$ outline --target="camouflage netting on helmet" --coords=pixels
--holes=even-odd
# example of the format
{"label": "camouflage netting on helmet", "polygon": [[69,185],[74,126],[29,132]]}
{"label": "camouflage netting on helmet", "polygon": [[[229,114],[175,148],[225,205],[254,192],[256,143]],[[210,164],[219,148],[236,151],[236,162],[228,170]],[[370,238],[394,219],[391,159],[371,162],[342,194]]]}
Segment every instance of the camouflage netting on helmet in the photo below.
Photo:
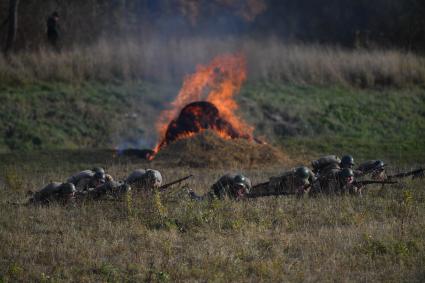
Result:
{"label": "camouflage netting on helmet", "polygon": [[207,131],[190,138],[183,139],[175,142],[162,149],[157,155],[154,162],[166,162],[171,165],[172,164],[181,166],[227,168],[231,167],[244,168],[260,167],[266,165],[278,165],[283,164],[290,167],[294,162],[282,152],[270,145],[251,142],[245,139],[238,139],[226,140],[221,138],[211,131]]}

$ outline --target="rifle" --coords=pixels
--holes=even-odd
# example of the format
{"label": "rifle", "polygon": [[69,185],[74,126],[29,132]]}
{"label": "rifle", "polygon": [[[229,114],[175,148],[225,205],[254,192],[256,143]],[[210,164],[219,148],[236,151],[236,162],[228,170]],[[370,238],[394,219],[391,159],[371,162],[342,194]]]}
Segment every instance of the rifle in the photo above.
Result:
{"label": "rifle", "polygon": [[163,185],[159,187],[159,191],[162,192],[163,192],[169,187],[175,184],[181,183],[181,182],[186,180],[192,177],[193,177],[193,175],[189,175],[187,176],[186,176],[177,180],[171,182]]}
{"label": "rifle", "polygon": [[362,172],[356,177],[366,176],[365,175],[378,173],[383,171],[387,165],[387,164],[382,165],[384,166],[374,167],[370,168],[364,171],[357,169],[358,170]]}
{"label": "rifle", "polygon": [[389,176],[387,176],[387,179],[400,178],[404,178],[409,176],[413,176],[413,178],[417,178],[421,176],[421,172],[422,174],[425,170],[425,168],[421,168],[410,171],[401,173]]}
{"label": "rifle", "polygon": [[27,205],[27,203],[13,202],[9,201],[5,202],[9,205],[18,206],[23,206]]}
{"label": "rifle", "polygon": [[365,180],[363,181],[356,181],[352,183],[355,186],[359,187],[363,187],[370,184],[395,184],[399,182],[393,181],[387,181],[369,180]]}
{"label": "rifle", "polygon": [[264,186],[268,185],[270,182],[271,181],[267,181],[267,182],[260,183],[253,186],[252,189],[253,189]]}
{"label": "rifle", "polygon": [[[271,196],[278,196],[299,195],[295,192],[290,192],[292,193],[284,192],[273,192],[263,191],[253,194],[247,194],[246,197],[249,198],[253,198]],[[264,182],[266,183],[261,183],[254,186],[253,188],[258,187],[265,185],[266,185],[270,182]],[[305,190],[311,187],[311,184],[309,184],[304,186],[303,190]]]}

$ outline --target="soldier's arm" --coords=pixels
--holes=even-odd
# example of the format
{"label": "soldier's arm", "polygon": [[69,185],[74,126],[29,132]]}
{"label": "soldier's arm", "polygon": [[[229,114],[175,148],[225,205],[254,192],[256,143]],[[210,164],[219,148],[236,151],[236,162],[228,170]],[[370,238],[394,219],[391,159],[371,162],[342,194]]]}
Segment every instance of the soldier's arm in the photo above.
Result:
{"label": "soldier's arm", "polygon": [[353,170],[354,176],[356,178],[362,177],[363,176],[367,174],[368,173],[361,170]]}

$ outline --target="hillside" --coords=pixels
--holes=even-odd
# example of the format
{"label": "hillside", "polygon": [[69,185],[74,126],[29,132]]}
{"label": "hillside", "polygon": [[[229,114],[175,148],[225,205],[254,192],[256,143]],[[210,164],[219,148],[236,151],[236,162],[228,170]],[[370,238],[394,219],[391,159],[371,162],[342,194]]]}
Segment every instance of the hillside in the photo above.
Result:
{"label": "hillside", "polygon": [[[241,115],[256,127],[256,135],[295,154],[307,155],[335,152],[339,154],[350,152],[359,157],[376,157],[421,162],[425,160],[425,144],[422,142],[425,134],[425,93],[421,87],[398,88],[364,89],[348,87],[338,87],[294,85],[279,82],[267,81],[265,82],[250,82],[244,85],[239,98]],[[4,152],[12,150],[97,148],[148,148],[153,146],[156,141],[155,120],[160,110],[177,93],[179,86],[140,82],[136,83],[104,84],[87,82],[75,85],[64,83],[44,83],[0,88],[0,149]]]}

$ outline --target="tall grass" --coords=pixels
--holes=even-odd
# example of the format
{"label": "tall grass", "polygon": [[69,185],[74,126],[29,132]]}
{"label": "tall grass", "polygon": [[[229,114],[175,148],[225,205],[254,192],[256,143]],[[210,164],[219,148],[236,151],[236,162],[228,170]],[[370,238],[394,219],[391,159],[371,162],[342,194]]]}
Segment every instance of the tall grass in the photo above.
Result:
{"label": "tall grass", "polygon": [[[19,200],[27,188],[17,189],[5,185],[0,187],[0,240],[0,281],[45,282],[77,281],[82,282],[200,282],[250,282],[351,281],[420,282],[424,277],[425,244],[423,235],[425,215],[423,181],[414,181],[398,187],[389,187],[384,190],[374,187],[362,198],[340,197],[295,199],[291,197],[267,198],[236,202],[224,201],[198,203],[190,201],[182,188],[175,187],[160,195],[146,196],[135,195],[120,202],[108,202],[86,203],[76,207],[22,207],[8,205],[7,201]],[[157,166],[168,180],[193,172],[197,178],[188,182],[189,187],[199,193],[206,192],[208,188],[225,170]],[[33,170],[31,174],[22,174],[23,182],[30,188],[42,187],[47,175],[57,180],[65,179],[70,173],[64,166],[53,169],[53,163],[40,172]],[[123,162],[108,166],[108,172],[121,179],[133,169],[143,165]],[[282,170],[265,168],[245,172],[255,183],[263,181]]]}
{"label": "tall grass", "polygon": [[88,80],[110,81],[135,80],[152,80],[180,82],[185,74],[193,72],[196,65],[206,63],[216,55],[227,52],[242,52],[247,56],[249,77],[253,80],[264,79],[271,79],[300,84],[336,84],[365,87],[386,86],[400,87],[425,83],[425,58],[415,54],[392,50],[368,50],[362,49],[350,50],[337,47],[317,45],[287,44],[277,38],[269,38],[264,40],[244,39],[218,39],[192,38],[163,40],[154,38],[148,41],[126,40],[102,40],[91,46],[82,46],[65,49],[60,53],[45,49],[11,55],[8,59],[0,57],[0,82],[9,82],[59,81],[72,82],[80,82]]}

